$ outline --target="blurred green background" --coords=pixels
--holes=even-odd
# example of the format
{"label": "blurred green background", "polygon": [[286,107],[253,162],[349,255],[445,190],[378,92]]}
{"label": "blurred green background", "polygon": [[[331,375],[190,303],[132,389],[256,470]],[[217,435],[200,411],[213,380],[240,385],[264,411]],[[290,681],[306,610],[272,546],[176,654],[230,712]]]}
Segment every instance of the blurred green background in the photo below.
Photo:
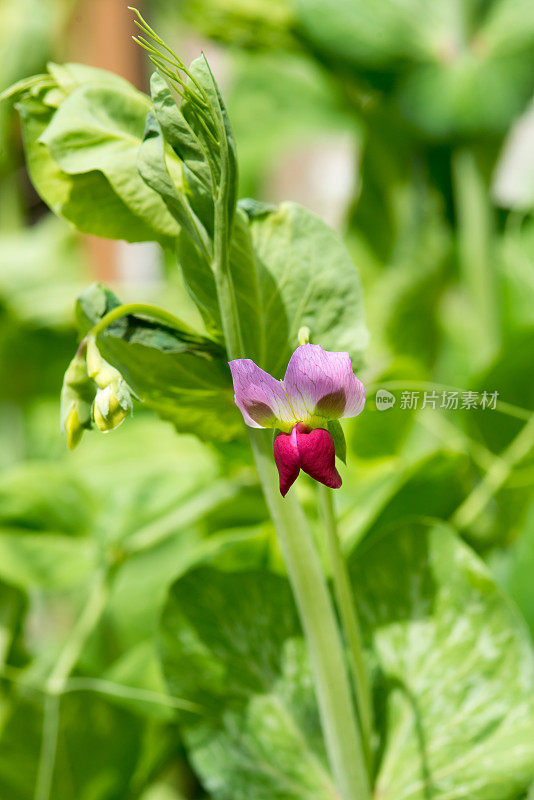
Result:
{"label": "blurred green background", "polygon": [[[453,521],[514,600],[534,634],[534,220],[534,5],[526,0],[189,0],[147,0],[142,10],[187,62],[203,47],[223,89],[237,143],[240,167],[240,195],[275,202],[290,198],[308,206],[342,233],[362,276],[370,341],[361,374],[369,397],[365,414],[347,425],[348,465],[338,502],[341,532],[348,552],[359,540],[416,518]],[[72,310],[77,293],[95,279],[105,280],[124,299],[156,300],[186,319],[194,313],[180,283],[172,254],[151,245],[129,245],[80,236],[51,214],[34,192],[25,169],[18,118],[9,101],[0,105],[0,664],[0,796],[5,800],[104,800],[115,798],[174,800],[204,797],[178,740],[174,702],[167,694],[154,646],[158,617],[169,583],[193,564],[207,560],[223,565],[276,562],[278,556],[254,471],[242,466],[236,445],[213,447],[176,432],[140,409],[112,436],[89,433],[75,453],[68,453],[58,427],[59,395],[63,373],[76,345]],[[132,42],[131,14],[122,0],[0,0],[0,90],[45,68],[47,61],[80,61],[115,70],[145,90],[150,68]],[[116,564],[114,579],[102,596],[102,616],[77,659],[56,720],[46,714],[47,683],[76,633],[78,613],[111,552]],[[440,409],[444,389],[461,392],[499,392],[499,409]],[[47,777],[49,725],[58,729],[56,769]],[[395,407],[381,412],[373,398],[381,387],[395,394]],[[401,408],[402,391],[419,392],[418,410]],[[437,407],[421,408],[424,391],[438,393]],[[313,515],[311,487],[303,481],[299,492]]]}

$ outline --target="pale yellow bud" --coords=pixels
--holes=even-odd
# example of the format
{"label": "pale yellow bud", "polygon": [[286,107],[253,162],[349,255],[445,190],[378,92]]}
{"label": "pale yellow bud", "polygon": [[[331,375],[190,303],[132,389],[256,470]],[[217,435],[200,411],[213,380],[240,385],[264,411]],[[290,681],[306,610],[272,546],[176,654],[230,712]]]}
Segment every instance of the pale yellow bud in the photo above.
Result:
{"label": "pale yellow bud", "polygon": [[95,392],[94,385],[88,375],[84,356],[78,352],[70,364],[65,374],[61,395],[61,427],[66,431],[68,447],[73,450],[80,441],[84,429],[91,428],[91,407]]}
{"label": "pale yellow bud", "polygon": [[118,385],[110,384],[103,389],[99,389],[96,394],[93,407],[93,415],[94,421],[99,430],[103,432],[108,432],[118,427],[124,420],[128,414],[131,408],[131,400],[127,389],[122,379]]}
{"label": "pale yellow bud", "polygon": [[87,341],[86,358],[87,372],[89,376],[101,390],[110,384],[119,381],[121,377],[119,372],[103,359],[96,343],[95,339],[92,337]]}

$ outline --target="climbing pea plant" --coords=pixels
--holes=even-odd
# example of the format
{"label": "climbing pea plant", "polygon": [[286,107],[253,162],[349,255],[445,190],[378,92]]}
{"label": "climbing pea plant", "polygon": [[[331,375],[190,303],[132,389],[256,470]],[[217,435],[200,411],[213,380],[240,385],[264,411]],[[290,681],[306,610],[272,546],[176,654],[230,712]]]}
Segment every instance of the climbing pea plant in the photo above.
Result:
{"label": "climbing pea plant", "polygon": [[[139,661],[139,671],[154,669],[162,676],[161,690],[126,694],[136,705],[153,702],[178,719],[168,739],[181,743],[204,791],[215,800],[371,800],[510,800],[524,796],[534,778],[534,658],[525,626],[477,557],[451,525],[427,515],[363,538],[350,551],[339,538],[333,489],[341,494],[346,447],[340,418],[365,415],[363,383],[355,376],[363,361],[367,338],[358,273],[341,240],[313,214],[292,202],[274,206],[239,197],[237,157],[229,118],[218,86],[204,55],[187,67],[137,13],[139,40],[156,66],[148,97],[114,74],[76,64],[56,65],[11,89],[20,113],[29,172],[36,188],[52,210],[83,232],[130,241],[154,241],[175,254],[183,283],[198,312],[196,328],[167,310],[147,303],[122,303],[108,287],[89,286],[75,302],[80,344],[65,374],[60,421],[72,449],[90,429],[111,432],[142,404],[183,433],[191,434],[217,451],[222,477],[207,463],[192,473],[196,484],[207,474],[225,501],[232,497],[232,478],[253,467],[265,500],[264,517],[277,533],[266,552],[254,541],[244,555],[242,538],[230,534],[223,543],[234,559],[213,559],[224,547],[207,539],[184,554],[180,569],[155,558],[152,591],[165,589],[158,603],[145,594],[157,631],[151,662]],[[94,577],[73,632],[44,683],[44,725],[36,779],[36,798],[145,796],[142,774],[132,789],[126,768],[97,784],[88,775],[69,785],[61,739],[66,712],[63,697],[80,677],[85,646],[109,609],[110,599],[140,553],[167,534],[147,526],[130,537],[104,544],[90,556]],[[113,764],[126,764],[127,738],[136,734],[125,718],[126,735]],[[195,514],[185,501],[174,509],[173,526],[183,534],[180,515]],[[17,782],[8,768],[9,753],[0,783],[11,793]],[[318,484],[293,484],[301,469]]]}

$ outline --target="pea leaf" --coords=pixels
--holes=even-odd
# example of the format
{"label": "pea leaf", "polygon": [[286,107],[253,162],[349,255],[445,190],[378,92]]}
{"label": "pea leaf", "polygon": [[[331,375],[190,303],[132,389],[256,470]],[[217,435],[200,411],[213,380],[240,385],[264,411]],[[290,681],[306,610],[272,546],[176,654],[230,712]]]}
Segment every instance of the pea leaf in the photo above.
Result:
{"label": "pea leaf", "polygon": [[[191,125],[182,112],[187,112],[187,104],[178,107],[167,85],[159,73],[155,72],[151,78],[151,94],[155,115],[165,141],[181,163],[187,190],[187,198],[194,212],[208,231],[213,232],[213,205],[216,190],[215,177],[217,173],[220,178],[220,165],[217,163],[217,171],[210,169],[209,153],[204,143],[199,140],[195,132],[195,127],[204,132],[202,126],[190,114],[186,115],[191,121]],[[217,161],[221,157],[217,153]]]}
{"label": "pea leaf", "polygon": [[97,547],[95,542],[82,538],[75,538],[47,531],[46,535],[23,532],[19,530],[0,527],[0,577],[10,583],[28,590],[37,586],[49,588],[62,588],[71,587],[85,580],[97,566]]}
{"label": "pea leaf", "polygon": [[[130,790],[137,761],[144,753],[142,724],[136,715],[108,703],[93,693],[75,692],[62,695],[59,704],[56,762],[46,761],[46,768],[52,767],[50,796],[73,800],[105,800],[113,796],[124,796]],[[37,791],[42,793],[43,777],[39,778],[39,756],[43,732],[43,704],[41,698],[34,699],[23,694],[6,703],[0,735],[0,790],[2,797],[18,800],[31,800]]]}
{"label": "pea leaf", "polygon": [[297,344],[298,329],[303,326],[309,327],[313,341],[328,349],[349,351],[358,360],[366,344],[367,334],[364,322],[360,282],[357,270],[340,239],[327,225],[306,209],[293,203],[282,203],[278,209],[249,217],[249,223],[257,283],[255,316],[242,314],[242,323],[245,335],[256,343],[254,350],[261,366],[276,376],[281,376],[290,356]]}
{"label": "pea leaf", "polygon": [[[294,203],[283,203],[277,208],[245,202],[240,202],[235,218],[230,253],[230,266],[246,355],[271,374],[282,377],[291,354],[298,343],[298,330],[305,325],[310,328],[313,340],[328,349],[349,351],[358,361],[366,345],[367,337],[358,272],[343,244],[328,226],[306,209]],[[185,279],[206,321],[215,327],[219,325],[215,284],[208,265],[199,254],[192,258],[192,249],[179,241],[178,255]]]}
{"label": "pea leaf", "polygon": [[382,692],[387,729],[375,787],[377,797],[399,800],[469,798],[473,800],[505,800],[519,796],[534,778],[534,662],[532,648],[524,623],[491,579],[484,565],[445,525],[417,525],[403,527],[359,550],[352,559],[351,570],[359,600],[360,612],[372,643],[381,676]]}
{"label": "pea leaf", "polygon": [[265,572],[225,573],[202,567],[183,577],[172,587],[162,621],[162,642],[163,662],[171,694],[197,701],[202,709],[202,715],[191,715],[184,723],[183,731],[194,766],[201,776],[207,789],[215,799],[234,800],[291,800],[326,800],[336,793],[327,769],[306,655],[289,586],[284,578]]}
{"label": "pea leaf", "polygon": [[41,196],[54,212],[65,218],[82,231],[106,237],[131,241],[158,241],[167,247],[178,232],[179,228],[159,196],[144,183],[136,170],[136,155],[142,140],[146,115],[150,108],[150,99],[136,90],[125,80],[104,71],[72,64],[49,66],[50,74],[43,76],[42,83],[19,93],[17,107],[21,116],[26,157],[32,181]]}
{"label": "pea leaf", "polygon": [[[349,563],[365,637],[373,655],[376,705],[384,710],[385,727],[378,757],[375,796],[400,800],[450,799],[507,800],[520,796],[534,776],[534,665],[532,649],[525,626],[475,555],[444,525],[411,524],[362,545]],[[306,652],[288,583],[283,577],[263,571],[229,573],[201,567],[179,579],[172,587],[161,624],[161,653],[170,694],[199,703],[201,714],[182,716],[182,731],[194,766],[214,800],[284,800],[331,797],[335,792],[326,765]]]}
{"label": "pea leaf", "polygon": [[[178,107],[159,76],[153,76],[151,87],[155,114],[169,144],[183,163],[184,178],[189,182],[191,208],[197,211],[200,200],[200,216],[208,215],[203,220],[211,235],[214,225],[214,205],[220,203],[227,208],[226,224],[231,228],[237,197],[237,171],[235,147],[224,102],[216,82],[204,55],[193,61],[188,69],[147,23],[137,11],[136,24],[142,33],[136,41],[147,50],[152,61],[168,79],[171,85],[182,98]],[[206,204],[203,196],[207,189],[208,195]]]}
{"label": "pea leaf", "polygon": [[190,206],[183,190],[183,183],[180,172],[181,166],[176,158],[173,172],[174,180],[170,176],[171,163],[167,160],[165,150],[165,142],[161,134],[158,122],[152,111],[147,116],[143,141],[137,156],[137,167],[142,178],[149,187],[159,194],[169,211],[185,230],[190,238],[199,246],[204,246],[206,235],[201,225]]}

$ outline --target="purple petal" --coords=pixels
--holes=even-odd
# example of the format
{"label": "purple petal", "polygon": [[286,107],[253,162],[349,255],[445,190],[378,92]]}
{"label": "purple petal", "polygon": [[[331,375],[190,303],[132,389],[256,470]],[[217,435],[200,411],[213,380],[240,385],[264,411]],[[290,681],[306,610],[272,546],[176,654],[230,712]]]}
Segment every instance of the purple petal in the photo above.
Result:
{"label": "purple petal", "polygon": [[237,359],[229,363],[233,380],[236,404],[242,412],[245,423],[251,427],[275,427],[277,420],[286,423],[294,421],[283,384],[259,367],[250,359]]}
{"label": "purple petal", "polygon": [[291,407],[297,419],[305,420],[314,415],[332,419],[355,416],[362,411],[365,403],[365,393],[363,384],[354,375],[349,354],[345,352],[332,352],[323,350],[319,345],[307,344],[298,347],[291,356],[284,379],[284,383]]}

